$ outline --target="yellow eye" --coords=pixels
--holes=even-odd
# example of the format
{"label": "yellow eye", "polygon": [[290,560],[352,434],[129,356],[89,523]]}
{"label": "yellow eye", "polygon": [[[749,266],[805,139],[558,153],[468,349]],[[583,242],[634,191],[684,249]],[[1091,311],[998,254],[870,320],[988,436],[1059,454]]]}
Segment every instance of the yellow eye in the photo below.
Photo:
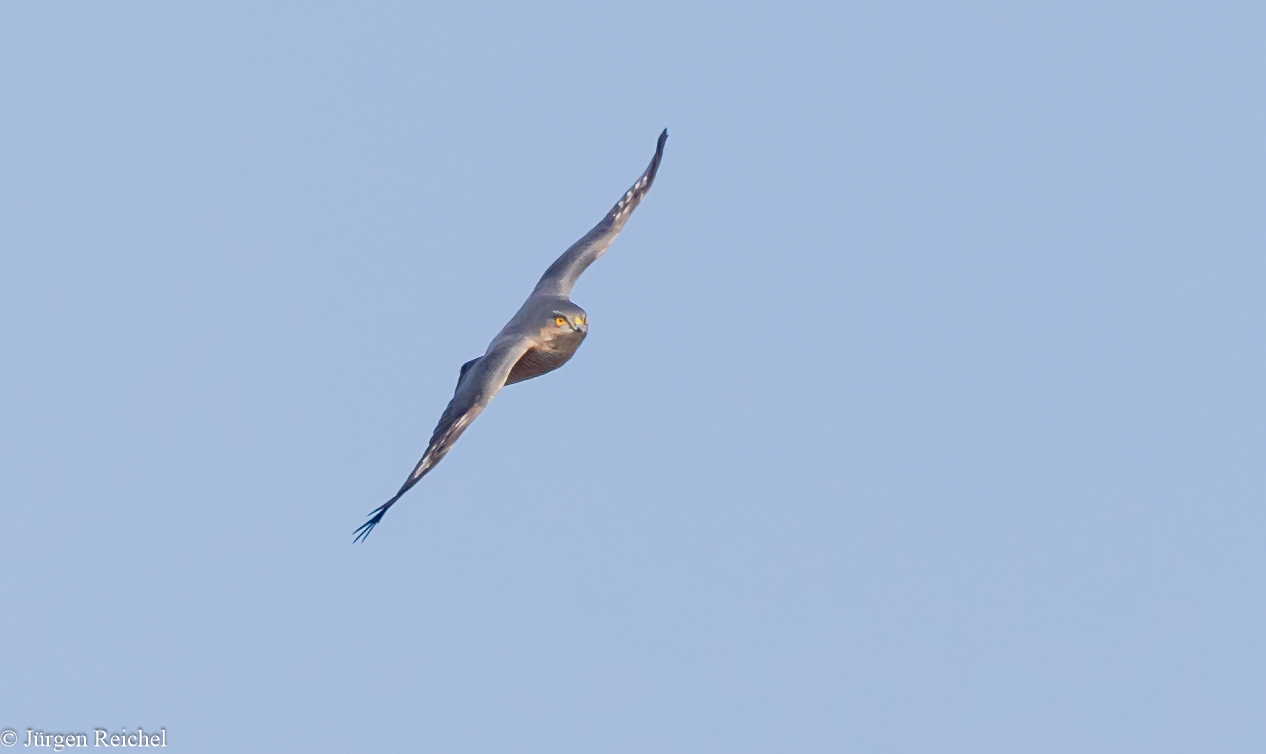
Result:
{"label": "yellow eye", "polygon": [[555,321],[557,326],[563,326],[567,324],[567,320],[562,316],[558,316]]}

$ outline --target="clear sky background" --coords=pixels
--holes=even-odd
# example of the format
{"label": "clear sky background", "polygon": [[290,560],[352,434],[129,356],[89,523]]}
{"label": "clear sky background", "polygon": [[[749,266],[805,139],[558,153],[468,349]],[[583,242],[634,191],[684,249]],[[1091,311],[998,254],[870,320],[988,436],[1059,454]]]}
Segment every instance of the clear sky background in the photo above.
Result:
{"label": "clear sky background", "polygon": [[[1260,3],[647,3],[506,4],[6,3],[0,16],[0,503],[3,514],[0,727],[54,731],[165,727],[173,751],[696,752],[1261,752],[1266,745],[1266,354],[1266,51],[1266,12]],[[671,132],[657,183],[611,250],[583,276],[572,297],[591,314],[590,338],[563,370],[504,390],[439,467],[359,546],[351,532],[398,487],[420,455],[465,360],[479,356],[555,256],[593,225],[644,169],[662,127]]]}

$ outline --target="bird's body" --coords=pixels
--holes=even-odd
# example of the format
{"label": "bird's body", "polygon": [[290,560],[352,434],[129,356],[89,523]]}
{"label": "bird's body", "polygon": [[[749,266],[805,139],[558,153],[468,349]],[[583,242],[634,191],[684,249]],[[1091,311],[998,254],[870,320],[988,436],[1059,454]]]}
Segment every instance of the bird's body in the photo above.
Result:
{"label": "bird's body", "polygon": [[[528,300],[522,312],[513,319],[501,333],[511,330],[524,332],[532,343],[528,351],[519,358],[506,381],[507,385],[541,375],[560,367],[571,358],[587,334],[587,315],[577,306],[565,298],[547,297],[535,297]],[[581,328],[559,328],[554,321],[561,315],[573,323],[579,317]],[[544,327],[537,326],[542,322],[546,323]]]}
{"label": "bird's body", "polygon": [[547,270],[521,308],[492,341],[484,355],[470,361],[461,367],[454,395],[440,418],[425,452],[399,491],[389,500],[370,514],[371,518],[356,531],[356,541],[365,538],[381,520],[389,508],[441,460],[461,434],[504,386],[536,377],[559,368],[571,358],[587,334],[587,314],[570,300],[570,291],[581,273],[608,248],[651,185],[660,163],[667,134],[666,129],[659,137],[654,157],[646,171],[597,226],[560,256]]}

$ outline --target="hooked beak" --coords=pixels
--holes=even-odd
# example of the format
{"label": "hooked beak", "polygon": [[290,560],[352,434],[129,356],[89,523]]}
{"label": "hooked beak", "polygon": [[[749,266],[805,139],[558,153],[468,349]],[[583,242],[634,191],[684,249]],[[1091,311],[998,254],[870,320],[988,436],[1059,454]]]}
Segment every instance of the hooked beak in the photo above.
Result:
{"label": "hooked beak", "polygon": [[587,332],[587,324],[583,323],[575,324],[575,323],[571,326],[575,332],[578,332],[583,334]]}

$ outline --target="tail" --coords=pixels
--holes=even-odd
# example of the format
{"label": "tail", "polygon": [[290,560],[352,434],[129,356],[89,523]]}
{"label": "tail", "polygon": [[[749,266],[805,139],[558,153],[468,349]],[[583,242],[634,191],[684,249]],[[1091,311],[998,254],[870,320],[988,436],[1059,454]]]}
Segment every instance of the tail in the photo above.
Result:
{"label": "tail", "polygon": [[392,498],[381,506],[373,510],[369,515],[371,516],[370,520],[363,524],[355,530],[355,534],[354,543],[359,542],[365,539],[382,519],[387,511],[404,493],[407,488],[398,493]]}

